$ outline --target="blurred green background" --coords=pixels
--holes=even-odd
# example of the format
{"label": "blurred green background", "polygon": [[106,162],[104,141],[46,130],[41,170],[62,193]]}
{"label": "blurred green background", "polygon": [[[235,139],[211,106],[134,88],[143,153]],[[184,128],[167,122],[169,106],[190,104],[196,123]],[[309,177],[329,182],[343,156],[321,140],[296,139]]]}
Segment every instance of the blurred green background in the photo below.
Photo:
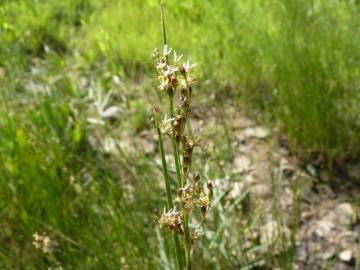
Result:
{"label": "blurred green background", "polygon": [[[0,4],[0,174],[0,269],[44,269],[61,264],[66,269],[144,269],[159,269],[159,264],[167,261],[171,244],[162,232],[156,231],[152,214],[153,209],[162,205],[164,198],[156,196],[161,188],[153,184],[154,178],[159,178],[159,171],[151,162],[152,156],[121,149],[112,157],[100,150],[106,138],[121,129],[135,136],[148,127],[149,100],[156,99],[152,84],[151,51],[162,46],[158,0],[3,0]],[[325,167],[342,166],[346,160],[358,158],[360,148],[360,3],[354,0],[226,0],[186,0],[182,1],[166,1],[166,21],[169,46],[192,58],[197,63],[198,99],[208,99],[214,93],[232,101],[286,138],[289,148],[304,160],[319,159]],[[214,216],[214,231],[202,248],[196,263],[199,269],[231,269],[251,263],[238,258],[230,251],[238,246],[229,240],[230,235],[241,235],[244,228],[225,225],[222,214],[218,212]],[[32,247],[32,233],[41,229],[53,232],[61,241],[62,251],[49,256],[43,256]],[[116,120],[103,119],[106,107],[115,104],[120,108],[120,117]],[[104,123],[99,126],[89,123],[88,118]],[[222,175],[221,171],[210,172],[215,176]]]}

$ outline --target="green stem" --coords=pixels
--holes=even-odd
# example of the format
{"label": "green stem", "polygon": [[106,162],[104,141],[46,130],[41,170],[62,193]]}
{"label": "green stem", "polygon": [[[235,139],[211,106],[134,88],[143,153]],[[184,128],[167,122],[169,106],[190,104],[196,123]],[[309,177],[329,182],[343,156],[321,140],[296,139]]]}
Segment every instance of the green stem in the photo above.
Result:
{"label": "green stem", "polygon": [[[175,134],[172,134],[172,140],[173,154],[175,163],[176,171],[178,185],[179,189],[180,187],[184,187],[184,182],[182,181],[181,172],[181,165],[179,151],[175,136]],[[171,119],[173,119],[175,118],[175,114],[174,110],[173,101],[171,96],[169,96],[169,101],[170,113]],[[173,120],[171,122],[173,128]]]}
{"label": "green stem", "polygon": [[[180,206],[182,210],[182,220],[184,225],[185,241],[185,245],[186,257],[185,255],[186,263],[186,269],[191,270],[190,251],[190,245],[191,247],[190,239],[188,223],[188,217],[185,209],[180,202]],[[172,139],[173,153],[175,164],[177,177],[178,187],[184,187],[185,182],[183,178],[182,180],[181,173],[181,165],[179,149],[178,145],[176,140],[174,132],[172,135]],[[165,24],[164,19],[163,3],[161,0],[160,4],[161,18],[161,24],[163,43],[164,48],[167,45],[167,41]],[[169,95],[170,114],[172,119],[176,118],[175,117],[173,102],[173,97]],[[166,63],[168,63],[168,56],[166,56]],[[174,131],[173,124],[173,120],[171,122]]]}
{"label": "green stem", "polygon": [[[163,141],[156,112],[154,114],[155,125],[157,130],[159,146],[162,163],[163,172],[165,183],[167,201],[168,209],[172,209],[174,207],[171,195],[170,180],[168,173],[167,165],[165,157],[165,153],[164,148]],[[173,235],[175,247],[176,262],[177,261],[176,265],[176,269],[179,270],[183,270],[181,254],[180,242],[177,234],[175,231]]]}
{"label": "green stem", "polygon": [[[191,247],[190,233],[189,228],[189,217],[186,209],[184,208],[182,208],[183,219],[184,229],[185,239],[186,263],[186,268],[187,270],[191,270],[191,257],[190,253]],[[183,184],[186,183],[186,179],[187,175],[185,172],[183,175],[182,173],[182,182]]]}
{"label": "green stem", "polygon": [[[191,245],[190,240],[190,236],[188,222],[188,216],[185,208],[181,205],[182,211],[182,218],[184,226],[185,242],[185,249],[186,255],[185,253],[186,265],[186,269],[189,270],[191,269],[191,264],[190,251]],[[186,181],[185,181],[184,177],[186,177],[186,175],[182,175],[181,171],[181,167],[179,149],[178,144],[176,141],[175,134],[172,134],[173,155],[174,157],[175,164],[178,183],[179,187],[184,187]],[[175,116],[175,115],[172,97],[170,96],[169,95],[169,101],[170,113],[172,120]],[[173,120],[171,123],[172,123],[173,126]]]}
{"label": "green stem", "polygon": [[185,247],[186,255],[185,253],[186,264],[186,268],[187,270],[191,270],[191,257],[190,253],[191,245],[189,231],[188,220],[188,216],[186,211],[187,210],[183,208],[183,220],[185,221],[184,223],[185,241]]}
{"label": "green stem", "polygon": [[160,6],[161,22],[162,35],[163,43],[164,46],[168,44],[167,43],[166,31],[164,18],[163,3],[161,0]]}

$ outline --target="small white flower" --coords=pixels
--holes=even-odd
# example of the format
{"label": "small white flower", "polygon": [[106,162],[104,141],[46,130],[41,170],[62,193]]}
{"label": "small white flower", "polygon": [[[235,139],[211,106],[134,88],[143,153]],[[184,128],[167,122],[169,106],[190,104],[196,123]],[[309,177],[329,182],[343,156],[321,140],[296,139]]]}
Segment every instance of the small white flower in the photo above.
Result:
{"label": "small white flower", "polygon": [[159,87],[161,91],[168,89],[169,85],[169,83],[168,79],[163,79],[165,80],[161,80],[160,83]]}
{"label": "small white flower", "polygon": [[179,55],[179,57],[176,53],[176,52],[175,50],[173,54],[174,60],[175,65],[177,63],[182,59],[183,55]]}
{"label": "small white flower", "polygon": [[165,57],[169,56],[172,50],[173,49],[168,48],[168,46],[166,45],[164,45],[163,50],[163,56]]}
{"label": "small white flower", "polygon": [[165,115],[164,120],[163,118],[162,122],[160,126],[160,129],[161,133],[170,135],[172,131],[171,122],[171,121],[175,119],[169,119],[167,115]]}
{"label": "small white flower", "polygon": [[57,241],[52,239],[46,234],[45,233],[41,234],[40,234],[36,232],[33,235],[33,240],[34,238],[33,245],[34,245],[36,249],[38,249],[42,250],[42,252],[46,254],[52,252],[55,247],[58,246],[58,242]]}
{"label": "small white flower", "polygon": [[181,79],[180,82],[180,88],[182,89],[186,89],[188,86],[187,81],[185,79]]}
{"label": "small white flower", "polygon": [[167,66],[167,68],[163,73],[164,76],[168,77],[174,75],[176,75],[177,71],[178,73],[178,68],[174,66],[169,66],[171,65]]}
{"label": "small white flower", "polygon": [[186,72],[187,73],[188,73],[197,65],[196,63],[192,64],[190,63],[190,59],[188,59],[186,63],[183,64],[183,67]]}
{"label": "small white flower", "polygon": [[167,66],[166,63],[161,62],[157,64],[156,68],[158,72],[164,72],[162,71],[166,70]]}

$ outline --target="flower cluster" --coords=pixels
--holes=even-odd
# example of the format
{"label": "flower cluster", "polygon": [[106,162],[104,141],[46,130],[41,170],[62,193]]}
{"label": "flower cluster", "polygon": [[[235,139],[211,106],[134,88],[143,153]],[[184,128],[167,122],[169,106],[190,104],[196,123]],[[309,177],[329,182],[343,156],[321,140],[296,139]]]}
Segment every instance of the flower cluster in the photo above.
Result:
{"label": "flower cluster", "polygon": [[[159,89],[167,92],[170,96],[174,96],[176,90],[185,91],[183,90],[191,89],[191,86],[197,81],[191,77],[190,72],[197,64],[191,64],[189,59],[186,63],[181,64],[180,62],[183,56],[182,55],[178,56],[175,51],[173,51],[166,46],[164,48],[162,55],[160,55],[160,51],[157,49],[154,50],[153,57],[157,62],[156,67],[157,75],[157,79],[159,83]],[[172,60],[172,64],[168,64],[169,60]]]}
{"label": "flower cluster", "polygon": [[33,235],[33,244],[35,247],[36,248],[41,250],[46,254],[47,254],[53,251],[56,246],[57,248],[58,243],[57,241],[50,238],[46,233],[40,234],[36,232]]}
{"label": "flower cluster", "polygon": [[181,204],[186,210],[187,212],[191,212],[196,205],[200,210],[201,215],[203,219],[205,219],[207,211],[211,205],[213,194],[213,186],[211,181],[208,181],[206,186],[207,188],[206,193],[205,191],[200,183],[200,176],[198,173],[194,173],[192,179],[193,180],[191,184],[186,185],[186,187],[178,189],[178,197]]}
{"label": "flower cluster", "polygon": [[192,86],[197,82],[190,74],[192,70],[197,64],[191,64],[189,59],[184,63],[180,62],[183,57],[182,55],[178,56],[175,51],[173,51],[165,46],[161,56],[158,49],[154,50],[153,56],[157,64],[156,63],[157,80],[159,83],[159,89],[166,92],[172,99],[176,93],[178,93],[180,102],[176,110],[176,114],[172,120],[175,134],[177,142],[180,142],[182,137],[189,109],[190,99],[192,92]]}
{"label": "flower cluster", "polygon": [[[170,49],[165,45],[162,54],[159,50],[155,50],[153,56],[156,62],[155,66],[158,85],[159,90],[166,93],[169,99],[169,109],[170,118],[166,115],[164,119],[160,124],[158,121],[158,111],[154,112],[154,119],[158,134],[160,153],[162,157],[162,164],[165,181],[168,209],[157,213],[157,221],[160,226],[183,236],[187,265],[189,265],[191,250],[196,241],[201,235],[201,230],[191,231],[188,223],[195,220],[189,216],[198,210],[203,222],[207,213],[211,205],[213,194],[213,185],[209,181],[205,186],[200,183],[200,175],[197,173],[193,174],[192,179],[188,184],[189,173],[193,170],[192,161],[194,149],[200,144],[200,138],[191,132],[187,132],[187,124],[189,116],[191,98],[193,85],[197,82],[190,73],[197,64],[191,64],[189,59],[183,63],[181,61],[183,57]],[[173,201],[168,173],[163,146],[163,142],[162,135],[166,135],[172,140],[173,154],[177,179],[177,199]],[[174,205],[178,205],[179,212]]]}
{"label": "flower cluster", "polygon": [[170,230],[173,230],[181,234],[183,234],[183,229],[181,213],[177,211],[176,212],[176,208],[173,208],[167,211],[164,208],[163,212],[158,212],[156,213],[157,219],[158,224],[162,227],[164,227]]}

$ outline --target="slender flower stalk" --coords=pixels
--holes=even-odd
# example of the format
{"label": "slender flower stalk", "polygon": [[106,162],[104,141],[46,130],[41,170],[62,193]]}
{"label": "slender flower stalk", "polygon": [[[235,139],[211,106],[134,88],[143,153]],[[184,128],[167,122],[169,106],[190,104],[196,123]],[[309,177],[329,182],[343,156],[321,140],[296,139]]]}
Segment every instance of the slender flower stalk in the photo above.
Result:
{"label": "slender flower stalk", "polygon": [[[190,236],[188,222],[188,218],[187,214],[185,210],[181,204],[182,212],[182,221],[184,225],[185,243],[185,251],[186,269],[190,270],[191,268],[190,247],[191,249]],[[184,187],[185,181],[181,174],[181,167],[179,151],[179,146],[177,142],[175,133],[172,133],[171,137],[173,149],[173,154],[175,165],[178,185],[182,188]],[[167,48],[167,40],[165,24],[163,6],[162,1],[160,5],[161,11],[161,23],[163,42],[163,48]],[[169,106],[171,118],[173,119],[175,118],[175,114],[173,102],[173,95],[169,95]],[[165,59],[165,64],[168,64],[168,59],[170,55],[166,54]],[[173,130],[175,121],[175,120],[172,120],[171,122]],[[171,93],[174,94],[174,92]]]}
{"label": "slender flower stalk", "polygon": [[[156,62],[157,79],[159,83],[158,87],[160,91],[164,92],[168,95],[170,119],[165,118],[160,126],[157,111],[154,112],[154,120],[157,131],[164,175],[168,209],[164,209],[163,212],[157,212],[157,221],[161,227],[173,231],[177,263],[177,268],[183,270],[182,251],[179,246],[179,238],[176,236],[181,236],[183,245],[185,252],[185,270],[191,270],[191,250],[201,234],[199,230],[191,232],[189,224],[190,220],[190,216],[197,208],[201,217],[200,229],[203,225],[213,197],[213,187],[211,182],[207,183],[205,192],[204,187],[200,182],[200,174],[194,173],[192,177],[192,181],[188,183],[189,174],[192,168],[192,154],[195,147],[199,145],[199,138],[186,129],[188,121],[189,111],[192,92],[192,86],[197,82],[190,75],[191,71],[196,66],[188,60],[184,63],[180,63],[182,56],[168,48],[167,44],[163,8],[162,2],[161,4],[161,23],[163,42],[163,51],[155,50],[153,56]],[[165,156],[163,140],[163,134],[168,136],[171,141],[177,181],[177,197],[175,203],[172,197],[172,194]],[[178,98],[178,102],[174,103],[174,98]],[[177,204],[181,210],[177,210]]]}
{"label": "slender flower stalk", "polygon": [[[163,140],[160,128],[157,111],[154,108],[154,121],[158,136],[158,140],[161,158],[164,178],[166,190],[167,203],[168,209],[173,209],[174,205],[172,200],[170,184],[170,179],[168,174],[167,163],[165,157],[165,153],[163,144]],[[183,268],[182,265],[181,253],[180,242],[177,234],[176,235],[176,232],[173,233],[175,248],[175,253],[177,262],[176,266],[177,270],[181,270]]]}

